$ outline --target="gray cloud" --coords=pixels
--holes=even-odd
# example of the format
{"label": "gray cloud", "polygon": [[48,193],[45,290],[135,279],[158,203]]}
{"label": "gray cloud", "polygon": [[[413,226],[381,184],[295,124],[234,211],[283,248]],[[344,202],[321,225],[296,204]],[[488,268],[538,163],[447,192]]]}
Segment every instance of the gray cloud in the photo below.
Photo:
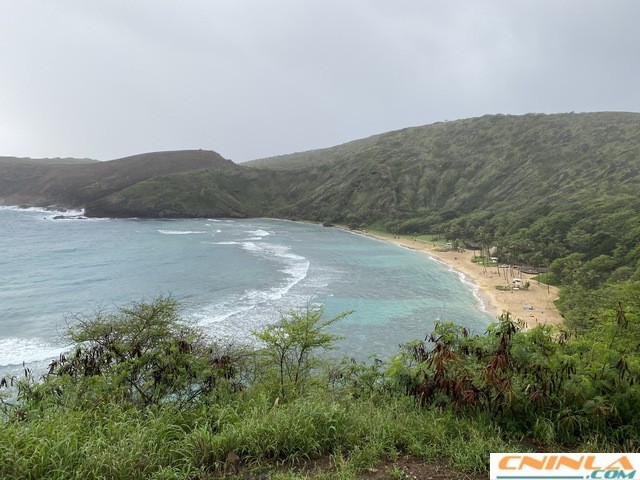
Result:
{"label": "gray cloud", "polygon": [[582,0],[497,1],[355,0],[195,1],[141,0],[88,2],[81,0],[0,0],[0,155],[37,156],[73,156],[109,159],[147,151],[189,148],[210,148],[236,161],[327,146],[393,129],[491,113],[511,113],[613,110],[640,111],[640,67],[635,59],[640,48],[640,32],[634,24],[640,16],[640,2],[629,0],[610,2]]}

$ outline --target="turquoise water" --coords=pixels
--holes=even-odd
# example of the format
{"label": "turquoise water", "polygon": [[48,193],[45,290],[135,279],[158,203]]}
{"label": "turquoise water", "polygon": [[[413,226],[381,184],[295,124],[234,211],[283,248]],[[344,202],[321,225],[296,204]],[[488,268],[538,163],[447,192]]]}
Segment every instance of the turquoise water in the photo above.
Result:
{"label": "turquoise water", "polygon": [[334,332],[346,337],[338,352],[363,360],[374,354],[385,357],[394,353],[400,343],[426,336],[436,320],[452,320],[480,333],[492,319],[462,277],[424,254],[337,229],[310,224],[265,219],[245,220],[119,220],[99,219],[54,220],[52,212],[0,208],[0,375],[26,362],[42,367],[65,347],[59,336],[74,313],[87,313],[162,294],[170,294],[184,304],[184,315],[194,320],[214,337],[252,342],[251,332],[278,320],[281,312],[322,303],[328,316],[352,309],[353,313],[332,327]]}

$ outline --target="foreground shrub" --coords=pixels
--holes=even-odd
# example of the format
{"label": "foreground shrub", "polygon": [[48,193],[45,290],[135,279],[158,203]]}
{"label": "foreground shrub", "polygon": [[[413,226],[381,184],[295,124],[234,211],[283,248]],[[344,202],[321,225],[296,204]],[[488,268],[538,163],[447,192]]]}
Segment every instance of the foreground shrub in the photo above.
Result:
{"label": "foreground shrub", "polygon": [[229,346],[221,346],[209,341],[201,331],[183,320],[178,314],[178,304],[174,299],[161,297],[147,303],[142,302],[118,309],[115,313],[104,314],[100,312],[92,316],[77,315],[66,333],[67,340],[76,346],[51,364],[49,372],[42,382],[25,381],[20,384],[20,396],[27,403],[55,400],[66,403],[79,402],[79,405],[100,404],[109,401],[125,402],[143,407],[156,406],[169,402],[183,407],[203,396],[241,388],[239,378],[246,352]]}
{"label": "foreground shrub", "polygon": [[267,373],[274,372],[277,378],[278,392],[282,399],[294,394],[300,394],[311,376],[313,370],[321,365],[318,355],[319,351],[332,350],[335,343],[340,337],[326,332],[325,328],[351,313],[345,312],[329,319],[323,318],[324,308],[314,308],[308,307],[301,312],[291,311],[286,315],[282,316],[279,322],[258,332],[254,332],[254,336],[261,341],[265,347],[258,352],[265,361]]}
{"label": "foreground shrub", "polygon": [[466,330],[453,324],[439,324],[427,342],[415,342],[407,345],[402,353],[393,360],[383,380],[394,388],[403,390],[423,405],[451,406],[462,415],[481,415],[513,434],[531,438],[543,444],[562,444],[571,446],[599,435],[608,442],[609,448],[618,449],[626,445],[640,445],[640,421],[637,416],[637,406],[640,399],[640,363],[637,351],[637,340],[640,329],[640,317],[619,308],[606,314],[596,326],[575,336],[543,325],[524,332],[506,313],[484,336],[470,336]]}

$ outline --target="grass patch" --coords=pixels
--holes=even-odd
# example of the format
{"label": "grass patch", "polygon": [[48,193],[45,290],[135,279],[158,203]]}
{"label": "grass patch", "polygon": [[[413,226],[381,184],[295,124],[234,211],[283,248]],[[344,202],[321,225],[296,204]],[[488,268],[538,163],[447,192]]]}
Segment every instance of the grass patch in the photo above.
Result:
{"label": "grass patch", "polygon": [[478,255],[472,257],[471,260],[473,263],[478,264],[484,265],[488,267],[495,267],[499,264],[497,262],[489,260],[488,259],[487,261],[485,256]]}
{"label": "grass patch", "polygon": [[[296,465],[327,454],[336,460],[336,467],[346,479],[350,474],[371,468],[384,459],[393,460],[407,453],[432,462],[446,459],[452,465],[469,472],[486,472],[488,451],[509,450],[498,431],[472,419],[459,420],[452,413],[438,409],[418,409],[410,398],[392,398],[347,401],[318,396],[310,398],[301,398],[289,404],[275,406],[269,401],[252,400],[251,405],[203,406],[180,412],[168,407],[145,412],[110,404],[88,411],[55,409],[23,422],[7,422],[0,433],[0,442],[3,460],[0,466],[0,477],[16,479],[39,478],[59,479],[80,478],[191,478],[197,472],[207,475],[226,470],[228,453],[235,452],[244,466]],[[281,478],[304,478],[281,474]]]}
{"label": "grass patch", "polygon": [[531,277],[531,281],[535,281],[541,284],[554,286],[558,286],[558,283],[556,278],[553,274],[549,273],[544,273]]}

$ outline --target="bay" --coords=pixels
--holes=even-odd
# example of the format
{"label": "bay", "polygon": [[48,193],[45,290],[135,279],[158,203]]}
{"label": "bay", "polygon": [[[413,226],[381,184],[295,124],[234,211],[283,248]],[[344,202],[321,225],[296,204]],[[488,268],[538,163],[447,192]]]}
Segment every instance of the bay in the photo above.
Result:
{"label": "bay", "polygon": [[458,274],[424,254],[342,230],[313,224],[266,219],[236,220],[204,219],[187,220],[89,219],[53,220],[58,213],[31,209],[0,208],[0,375],[16,371],[23,361],[40,369],[65,348],[60,336],[73,314],[115,309],[119,305],[169,294],[184,304],[183,314],[216,338],[241,342],[253,342],[252,332],[277,321],[282,313],[310,305],[323,305],[327,316],[353,309],[353,313],[331,327],[333,332],[345,337],[336,352],[362,360],[370,356],[389,357],[397,350],[398,345],[430,333],[435,321],[454,321],[480,334],[493,319],[485,310],[473,290]]}

